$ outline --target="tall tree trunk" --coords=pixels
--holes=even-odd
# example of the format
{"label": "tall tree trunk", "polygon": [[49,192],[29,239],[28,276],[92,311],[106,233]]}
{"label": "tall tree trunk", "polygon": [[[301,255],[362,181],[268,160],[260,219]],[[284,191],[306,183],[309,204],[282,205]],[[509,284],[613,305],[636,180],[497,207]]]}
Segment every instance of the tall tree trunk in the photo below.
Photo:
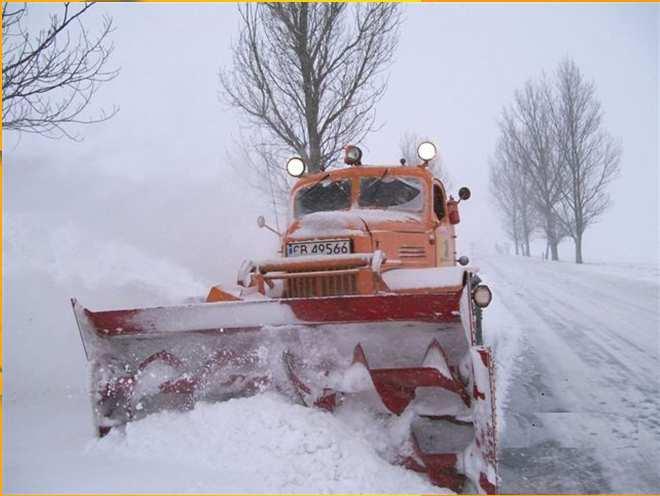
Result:
{"label": "tall tree trunk", "polygon": [[553,261],[557,261],[559,260],[558,251],[558,245],[557,241],[553,240],[549,242],[551,254],[551,260]]}
{"label": "tall tree trunk", "polygon": [[523,229],[523,241],[525,250],[524,252],[525,256],[529,257],[530,255],[530,230],[528,226],[528,222],[526,217],[525,215],[525,219]]}
{"label": "tall tree trunk", "polygon": [[303,88],[305,107],[306,129],[309,151],[309,156],[307,165],[309,172],[313,173],[324,169],[326,165],[321,163],[321,137],[318,130],[319,114],[319,102],[317,94],[315,91],[316,86],[314,80],[314,69],[310,53],[309,38],[308,34],[309,28],[309,10],[308,5],[304,3],[300,5],[300,32],[298,36],[298,44],[296,50],[301,66]]}
{"label": "tall tree trunk", "polygon": [[550,210],[546,215],[546,235],[547,241],[550,247],[550,255],[552,261],[559,261],[558,250],[557,229],[555,220],[554,215]]}
{"label": "tall tree trunk", "polygon": [[574,240],[575,244],[575,261],[578,265],[583,263],[582,248],[582,235],[578,234]]}
{"label": "tall tree trunk", "polygon": [[320,136],[315,128],[311,128],[309,134],[309,147],[310,151],[309,156],[309,162],[308,167],[310,172],[317,172],[325,169],[325,164],[321,162],[321,149]]}

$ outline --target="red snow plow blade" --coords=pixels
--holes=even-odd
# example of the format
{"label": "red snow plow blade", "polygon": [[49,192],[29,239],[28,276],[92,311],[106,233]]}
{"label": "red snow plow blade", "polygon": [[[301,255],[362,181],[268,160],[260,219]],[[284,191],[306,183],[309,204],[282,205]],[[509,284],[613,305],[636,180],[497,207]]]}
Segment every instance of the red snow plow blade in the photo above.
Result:
{"label": "red snow plow blade", "polygon": [[489,348],[477,346],[469,276],[462,287],[438,288],[432,291],[331,297],[247,300],[99,312],[88,311],[75,300],[71,300],[86,354],[92,369],[93,410],[99,435],[161,409],[191,409],[197,401],[219,401],[273,389],[307,405],[333,410],[359,404],[381,416],[410,416],[410,434],[391,461],[428,475],[433,483],[458,491],[496,493],[496,469],[493,366]]}

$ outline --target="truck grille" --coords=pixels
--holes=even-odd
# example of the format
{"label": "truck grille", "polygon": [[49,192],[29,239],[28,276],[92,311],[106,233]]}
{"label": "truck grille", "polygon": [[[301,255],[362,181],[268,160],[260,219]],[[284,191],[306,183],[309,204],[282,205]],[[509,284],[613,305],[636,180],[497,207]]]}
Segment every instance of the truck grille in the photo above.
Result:
{"label": "truck grille", "polygon": [[351,295],[357,294],[357,282],[355,273],[343,274],[331,274],[311,277],[294,277],[286,280],[286,297],[290,298],[305,297],[313,297]]}
{"label": "truck grille", "polygon": [[398,252],[399,258],[404,259],[409,258],[407,259],[414,258],[424,258],[426,254],[424,247],[420,246],[404,246],[399,247]]}

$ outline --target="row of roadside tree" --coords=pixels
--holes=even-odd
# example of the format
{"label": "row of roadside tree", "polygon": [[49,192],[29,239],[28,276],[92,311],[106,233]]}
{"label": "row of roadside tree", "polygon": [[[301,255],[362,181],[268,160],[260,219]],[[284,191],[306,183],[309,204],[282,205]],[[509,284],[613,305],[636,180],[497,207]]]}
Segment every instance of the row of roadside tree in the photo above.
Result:
{"label": "row of roadside tree", "polygon": [[513,102],[504,108],[499,123],[499,136],[491,162],[490,175],[491,193],[507,234],[515,246],[516,254],[530,256],[530,241],[539,235],[546,239],[546,257],[558,260],[558,245],[565,238],[572,238],[575,248],[575,263],[583,263],[583,238],[585,231],[597,221],[610,204],[608,186],[620,170],[621,145],[604,129],[602,105],[597,98],[594,83],[585,79],[578,66],[572,60],[566,59],[560,63],[553,76],[528,81],[523,88],[515,92]]}

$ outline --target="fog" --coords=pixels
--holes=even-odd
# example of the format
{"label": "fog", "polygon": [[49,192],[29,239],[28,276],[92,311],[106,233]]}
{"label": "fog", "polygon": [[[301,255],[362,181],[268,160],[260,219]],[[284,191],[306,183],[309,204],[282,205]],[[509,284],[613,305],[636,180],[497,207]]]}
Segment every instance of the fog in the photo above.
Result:
{"label": "fog", "polygon": [[[121,111],[108,122],[74,129],[84,135],[84,141],[52,140],[35,135],[4,132],[4,212],[10,234],[29,227],[46,235],[66,226],[83,245],[86,236],[100,243],[120,243],[134,247],[147,257],[169,260],[208,282],[232,281],[241,258],[265,256],[277,249],[277,239],[272,233],[256,228],[255,217],[261,213],[274,223],[270,199],[249,188],[240,173],[241,164],[227,164],[226,151],[238,133],[238,115],[218,101],[218,70],[231,64],[230,44],[240,29],[234,4],[97,4],[86,20],[92,31],[105,13],[113,17],[117,28],[112,37],[116,47],[111,63],[122,68],[119,77],[100,88],[92,108],[119,106]],[[475,247],[485,250],[505,239],[488,192],[488,163],[497,135],[497,120],[502,108],[527,79],[552,71],[565,55],[573,58],[588,79],[594,79],[605,113],[605,127],[623,144],[622,174],[611,186],[614,206],[585,234],[585,261],[657,261],[658,251],[658,10],[657,5],[405,5],[400,45],[390,70],[389,86],[377,109],[377,122],[383,126],[362,144],[366,163],[399,163],[399,137],[406,131],[435,137],[455,190],[463,184],[471,187],[474,197],[463,205],[459,236],[461,253]],[[51,4],[29,4],[28,24],[39,27],[56,7]],[[570,259],[573,247],[564,241],[560,257]],[[532,250],[536,256],[544,249],[542,240]]]}

